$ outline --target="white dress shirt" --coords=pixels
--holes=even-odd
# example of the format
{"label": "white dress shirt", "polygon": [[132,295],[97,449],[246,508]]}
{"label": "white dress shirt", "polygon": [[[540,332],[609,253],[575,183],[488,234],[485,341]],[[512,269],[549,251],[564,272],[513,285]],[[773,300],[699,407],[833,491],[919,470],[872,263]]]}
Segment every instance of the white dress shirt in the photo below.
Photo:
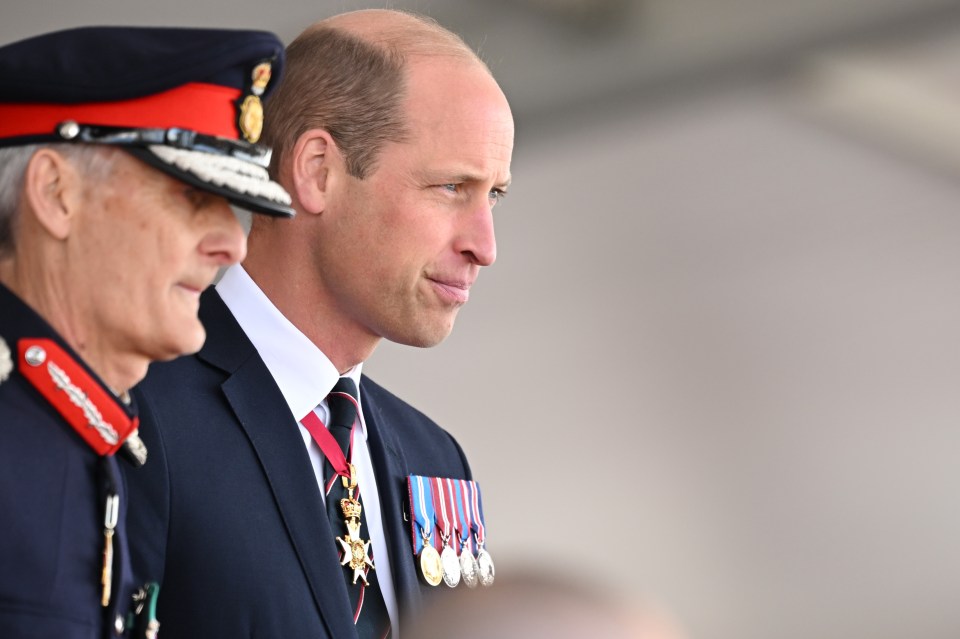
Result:
{"label": "white dress shirt", "polygon": [[[277,384],[295,419],[311,461],[321,497],[324,498],[324,455],[307,430],[298,421],[313,410],[324,424],[328,423],[329,411],[326,397],[341,376],[328,357],[279,311],[239,264],[229,267],[216,285],[217,291],[255,347]],[[398,608],[383,525],[378,491],[367,441],[367,431],[362,412],[363,397],[359,396],[362,439],[354,442],[352,461],[357,471],[373,553],[375,568],[391,623],[393,638],[398,639]],[[346,373],[359,386],[362,363]],[[331,538],[331,550],[335,547]]]}

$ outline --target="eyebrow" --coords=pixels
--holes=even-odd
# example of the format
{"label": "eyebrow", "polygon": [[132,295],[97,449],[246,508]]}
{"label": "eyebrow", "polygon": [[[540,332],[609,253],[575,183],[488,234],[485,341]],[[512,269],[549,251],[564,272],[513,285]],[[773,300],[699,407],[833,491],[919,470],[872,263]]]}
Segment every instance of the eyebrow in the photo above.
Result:
{"label": "eyebrow", "polygon": [[[484,179],[475,174],[467,173],[460,173],[449,176],[449,179],[458,182],[470,182],[475,183],[484,181]],[[509,187],[512,182],[512,176],[508,176],[505,180],[494,184],[494,188],[505,190]]]}

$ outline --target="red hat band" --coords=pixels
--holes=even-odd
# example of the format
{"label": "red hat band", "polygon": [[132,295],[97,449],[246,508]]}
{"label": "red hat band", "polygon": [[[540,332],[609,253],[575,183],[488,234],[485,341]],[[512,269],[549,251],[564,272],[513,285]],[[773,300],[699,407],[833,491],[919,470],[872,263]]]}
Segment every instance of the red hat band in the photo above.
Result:
{"label": "red hat band", "polygon": [[236,102],[242,93],[239,89],[216,84],[190,83],[153,95],[121,101],[76,104],[0,103],[0,138],[49,135],[55,133],[58,125],[68,119],[82,124],[131,128],[176,128],[193,130],[203,134],[235,140],[239,139]]}

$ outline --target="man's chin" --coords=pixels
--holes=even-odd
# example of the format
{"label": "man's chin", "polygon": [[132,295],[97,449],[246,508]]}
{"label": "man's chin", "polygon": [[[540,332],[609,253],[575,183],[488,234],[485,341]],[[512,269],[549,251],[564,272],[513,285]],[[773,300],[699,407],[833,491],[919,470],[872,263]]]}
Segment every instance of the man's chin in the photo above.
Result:
{"label": "man's chin", "polygon": [[152,358],[155,361],[169,361],[181,356],[193,354],[199,351],[205,342],[206,334],[204,328],[197,320],[194,324],[184,328],[183,331],[172,336]]}
{"label": "man's chin", "polygon": [[434,324],[422,323],[416,326],[411,330],[391,336],[384,336],[390,341],[403,345],[421,348],[428,348],[436,346],[443,342],[451,334],[454,324],[455,316],[451,316],[447,322],[438,322]]}

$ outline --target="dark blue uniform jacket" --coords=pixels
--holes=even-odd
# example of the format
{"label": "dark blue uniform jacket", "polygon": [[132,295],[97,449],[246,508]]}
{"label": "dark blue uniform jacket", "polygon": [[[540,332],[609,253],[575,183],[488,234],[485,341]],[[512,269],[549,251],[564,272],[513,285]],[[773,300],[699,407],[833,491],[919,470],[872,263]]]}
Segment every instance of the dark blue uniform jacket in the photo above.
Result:
{"label": "dark blue uniform jacket", "polygon": [[[5,287],[0,284],[0,337],[9,348],[12,370],[0,384],[0,596],[0,636],[4,639],[99,639],[116,636],[117,615],[126,615],[134,588],[125,528],[126,496],[123,478],[115,456],[99,456],[17,369],[17,343],[22,338],[50,338],[82,365],[82,361],[42,318]],[[108,491],[120,495],[120,515],[114,539],[113,585],[109,606],[101,607],[105,501]],[[79,386],[89,382],[104,385],[83,365],[91,380],[72,380]],[[0,373],[11,368],[0,361]],[[123,406],[130,417],[132,408]]]}

